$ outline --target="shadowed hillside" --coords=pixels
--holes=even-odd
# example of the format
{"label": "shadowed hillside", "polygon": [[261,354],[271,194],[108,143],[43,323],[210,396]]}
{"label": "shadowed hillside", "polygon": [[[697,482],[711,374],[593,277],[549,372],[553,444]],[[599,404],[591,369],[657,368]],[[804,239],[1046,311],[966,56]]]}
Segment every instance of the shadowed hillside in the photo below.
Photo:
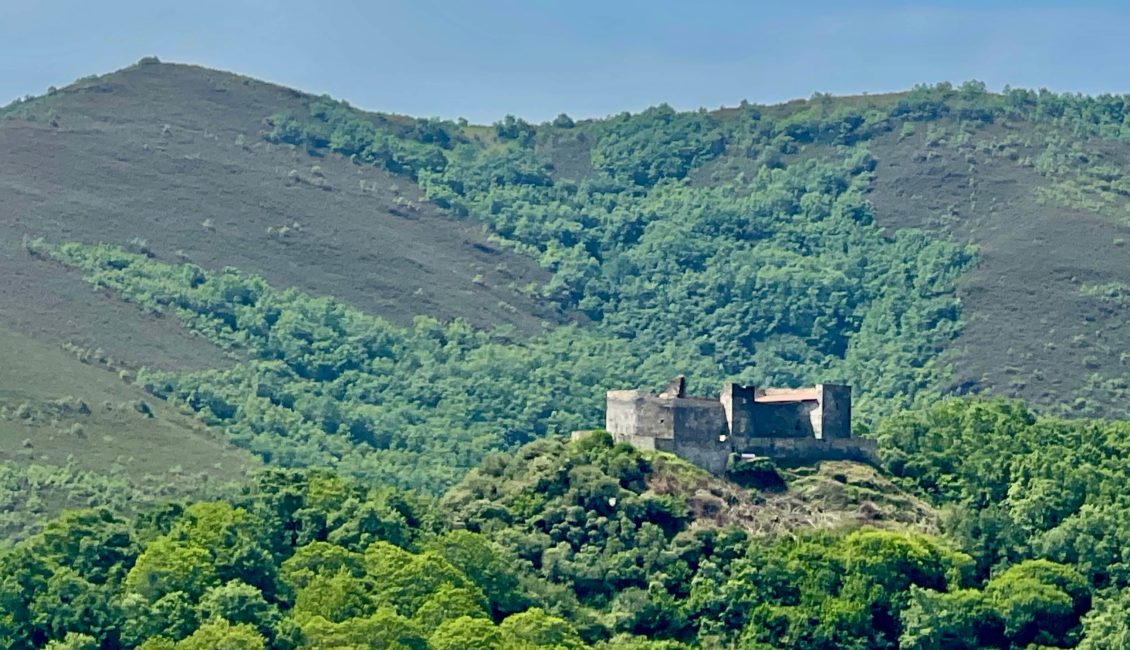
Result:
{"label": "shadowed hillside", "polygon": [[451,220],[424,199],[413,182],[370,168],[359,168],[337,157],[317,158],[289,146],[275,146],[261,141],[262,117],[281,108],[301,106],[301,93],[233,75],[185,65],[137,65],[113,75],[82,81],[35,101],[33,109],[0,121],[0,183],[5,199],[0,207],[0,226],[8,234],[0,249],[0,273],[12,280],[0,286],[0,320],[9,325],[50,338],[81,338],[142,364],[209,365],[208,354],[177,343],[175,334],[152,332],[153,326],[131,323],[106,303],[91,300],[82,285],[27,266],[27,259],[17,254],[19,238],[25,234],[68,240],[135,244],[163,258],[190,261],[211,268],[230,266],[260,274],[278,286],[295,286],[312,293],[335,295],[368,311],[405,323],[417,314],[465,318],[479,326],[514,324],[520,332],[538,331],[542,317],[554,318],[517,290],[546,276],[531,262],[490,244],[475,225]]}

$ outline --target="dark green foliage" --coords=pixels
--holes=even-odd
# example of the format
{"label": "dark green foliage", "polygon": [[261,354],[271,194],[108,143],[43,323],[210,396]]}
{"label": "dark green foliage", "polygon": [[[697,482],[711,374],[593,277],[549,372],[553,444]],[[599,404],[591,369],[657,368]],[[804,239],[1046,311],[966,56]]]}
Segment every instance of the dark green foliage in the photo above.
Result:
{"label": "dark green foliage", "polygon": [[708,115],[675,112],[670,106],[663,105],[647,110],[637,116],[624,115],[601,123],[599,141],[593,152],[593,165],[615,179],[629,181],[637,185],[650,186],[663,179],[680,179],[685,177],[691,169],[722,153],[725,147],[725,138],[718,120]]}
{"label": "dark green foliage", "polygon": [[[322,155],[332,152],[409,176],[440,206],[483,225],[504,244],[538,259],[552,278],[534,290],[563,312],[582,311],[593,324],[558,328],[528,341],[424,318],[400,328],[335,301],[271,287],[254,275],[158,262],[143,249],[29,243],[30,250],[83,270],[88,279],[153,313],[170,315],[243,360],[227,368],[187,373],[144,371],[137,378],[151,393],[189,408],[270,463],[293,468],[331,468],[364,482],[315,471],[277,470],[258,475],[241,493],[222,501],[166,506],[128,520],[104,510],[72,513],[0,554],[0,645],[15,649],[47,647],[117,648],[308,647],[492,648],[575,647],[936,648],[1123,647],[1130,636],[1127,605],[1126,423],[1047,419],[1011,402],[956,401],[892,417],[877,426],[884,467],[906,486],[944,508],[946,541],[915,533],[868,529],[760,538],[695,517],[690,495],[656,490],[656,460],[598,433],[569,444],[551,435],[598,423],[604,388],[652,384],[683,370],[710,389],[721,379],[790,384],[841,379],[855,384],[864,428],[899,408],[928,401],[947,381],[937,356],[958,333],[962,316],[954,291],[975,252],[918,230],[881,233],[866,198],[876,166],[867,142],[892,130],[957,125],[955,140],[971,129],[1026,119],[1049,132],[1125,138],[1130,124],[1126,97],[1088,98],[1015,90],[996,95],[973,83],[919,87],[901,96],[835,101],[823,94],[785,107],[680,114],[665,106],[604,120],[534,126],[509,116],[491,129],[365,114],[323,97],[300,114],[273,116],[269,139]],[[1086,151],[1050,138],[1033,168],[1057,182],[1046,196],[1103,209],[1126,189],[1117,166],[1098,164],[1075,172]],[[786,488],[771,467],[738,467],[757,488]],[[1120,305],[1117,283],[1083,286],[1083,295]],[[439,505],[377,483],[448,492]],[[557,165],[555,145],[583,149],[584,164]],[[5,113],[30,118],[50,104],[36,100]]]}
{"label": "dark green foliage", "polygon": [[[571,127],[576,142],[591,142],[591,172],[580,178],[558,179],[552,164],[530,140],[549,141],[561,134],[556,126],[543,133],[511,117],[495,126],[497,142],[485,143],[477,132],[452,138],[450,148],[432,147],[444,164],[400,167],[421,184],[429,199],[455,213],[478,219],[512,247],[537,257],[554,277],[538,291],[564,309],[580,309],[596,322],[603,335],[632,341],[653,356],[658,350],[685,365],[701,360],[691,377],[706,382],[734,376],[760,384],[839,379],[853,381],[869,396],[891,398],[903,403],[938,384],[940,373],[931,360],[957,332],[960,317],[953,287],[973,253],[946,241],[907,230],[891,241],[882,237],[863,198],[875,162],[861,146],[790,164],[762,158],[769,148],[795,154],[795,142],[858,142],[887,118],[824,111],[814,106],[778,121],[750,108],[730,114],[678,113],[666,106]],[[313,104],[302,134],[276,137],[361,158],[393,169],[388,160],[343,143],[368,139],[410,148],[421,144],[409,133],[395,136],[376,118],[322,100]],[[752,159],[742,173],[707,186],[689,182],[694,173],[723,152],[748,151]],[[863,399],[861,412],[879,411]]]}
{"label": "dark green foliage", "polygon": [[[157,396],[190,406],[207,422],[225,426],[233,441],[284,467],[331,466],[376,480],[439,491],[480,460],[484,453],[559,431],[580,428],[599,417],[602,390],[634,367],[626,350],[573,328],[563,328],[525,346],[503,343],[460,322],[445,324],[421,317],[411,329],[397,327],[329,299],[314,299],[294,291],[275,291],[259,278],[227,270],[216,274],[191,266],[172,266],[113,248],[65,245],[50,254],[86,270],[92,283],[115,289],[147,310],[171,312],[218,345],[246,350],[253,360],[228,369],[182,374],[142,371],[137,380]],[[641,369],[653,384],[674,370],[660,365],[659,370]]]}
{"label": "dark green foliage", "polygon": [[1130,586],[1130,568],[1122,551],[1130,545],[1125,522],[1130,513],[1125,486],[1127,473],[1123,460],[1129,452],[1130,428],[1126,422],[1070,421],[1036,415],[1018,403],[1000,401],[954,401],[942,402],[931,409],[899,415],[881,424],[878,433],[883,464],[897,477],[953,509],[948,529],[976,559],[979,575],[1027,557],[1045,557],[1074,566],[1097,587],[1113,586],[1120,589]]}
{"label": "dark green foliage", "polygon": [[911,592],[911,603],[903,614],[904,630],[901,640],[903,647],[930,648],[1024,648],[1033,646],[1070,647],[1078,640],[1081,615],[1091,607],[1090,591],[1084,578],[1069,567],[1041,560],[1021,562],[990,580],[982,591],[960,590],[945,593],[916,589]]}
{"label": "dark green foliage", "polygon": [[444,508],[470,530],[483,532],[518,549],[519,556],[552,582],[567,585],[582,602],[605,606],[626,588],[647,589],[650,576],[662,572],[684,577],[689,570],[684,561],[667,549],[672,538],[685,526],[686,516],[682,504],[648,492],[644,480],[651,467],[638,451],[625,445],[612,445],[608,434],[597,433],[580,443],[566,444],[558,440],[542,440],[523,447],[514,455],[490,457],[444,497]]}
{"label": "dark green foliage", "polygon": [[[89,282],[115,291],[148,311],[169,312],[218,345],[247,351],[252,360],[226,369],[180,374],[142,370],[136,380],[156,396],[190,406],[205,422],[224,426],[235,443],[257,453],[268,462],[291,467],[338,467],[353,474],[402,485],[438,490],[453,482],[487,453],[553,433],[583,428],[600,418],[603,391],[618,385],[654,385],[684,368],[695,355],[686,348],[706,343],[681,340],[657,355],[650,341],[681,338],[673,322],[668,332],[659,320],[651,320],[652,334],[641,333],[630,343],[612,334],[566,326],[524,344],[504,343],[459,322],[444,325],[421,317],[412,329],[397,327],[329,299],[272,289],[260,278],[227,269],[215,274],[192,265],[171,265],[112,247],[67,244],[53,249],[31,241],[32,249],[85,271]],[[899,353],[862,355],[868,348],[844,351],[815,333],[802,339],[789,332],[813,327],[825,334],[823,310],[839,311],[846,305],[837,296],[855,291],[848,284],[794,303],[783,320],[764,312],[764,321],[782,329],[777,346],[763,345],[752,358],[774,370],[749,369],[741,375],[764,384],[797,382],[807,360],[820,366],[844,352],[841,368],[855,368],[854,375],[876,378]],[[785,296],[796,285],[789,264],[808,265],[803,256],[786,254],[779,269],[749,269],[750,301],[718,300],[711,317],[721,330],[727,313],[766,309],[771,295]],[[874,310],[875,322],[862,318],[867,330],[892,325],[903,331],[936,332],[954,326],[953,320],[919,311],[906,312],[899,323]],[[907,367],[890,392],[907,395],[927,383],[929,364],[918,368]],[[743,366],[742,337],[735,331],[736,340],[719,339],[714,355],[732,359],[733,373]],[[898,238],[892,245],[921,253],[925,248],[909,238]],[[699,377],[719,376],[706,358],[698,357]],[[948,272],[929,265],[931,283]],[[887,346],[890,340],[876,334],[869,344]],[[825,348],[830,356],[821,362],[816,348]],[[835,275],[830,283],[848,282],[846,275]],[[727,264],[734,258],[721,253],[715,259]],[[845,312],[835,317],[845,322],[855,320]],[[926,341],[913,355],[927,354]],[[625,303],[619,313],[632,313]]]}
{"label": "dark green foliage", "polygon": [[[103,511],[77,512],[57,520],[40,533],[0,552],[0,641],[13,650],[80,644],[101,649],[366,647],[437,648],[621,648],[738,647],[819,649],[842,648],[893,648],[898,640],[977,638],[983,647],[1021,647],[1028,641],[1061,648],[1077,638],[1091,599],[1090,585],[1071,568],[1045,561],[1018,563],[978,588],[970,577],[971,558],[923,534],[865,529],[856,532],[752,539],[739,530],[693,521],[682,495],[659,496],[651,489],[657,458],[617,444],[599,432],[576,444],[544,439],[523,447],[515,456],[492,456],[438,505],[392,489],[371,489],[325,473],[274,470],[259,473],[240,497],[168,508],[128,522]],[[1120,632],[1107,609],[1087,618],[1087,625],[1109,636]],[[400,527],[370,526],[373,512],[399,512]],[[376,531],[359,541],[356,530]]]}

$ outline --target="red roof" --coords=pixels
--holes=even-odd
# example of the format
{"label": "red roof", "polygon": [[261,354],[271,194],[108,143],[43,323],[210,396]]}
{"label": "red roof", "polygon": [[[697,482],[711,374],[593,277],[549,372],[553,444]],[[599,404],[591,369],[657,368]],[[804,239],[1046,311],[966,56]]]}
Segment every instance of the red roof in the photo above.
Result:
{"label": "red roof", "polygon": [[767,389],[762,393],[760,390],[754,397],[754,402],[769,403],[812,401],[818,400],[818,391],[814,386],[809,388],[791,389]]}

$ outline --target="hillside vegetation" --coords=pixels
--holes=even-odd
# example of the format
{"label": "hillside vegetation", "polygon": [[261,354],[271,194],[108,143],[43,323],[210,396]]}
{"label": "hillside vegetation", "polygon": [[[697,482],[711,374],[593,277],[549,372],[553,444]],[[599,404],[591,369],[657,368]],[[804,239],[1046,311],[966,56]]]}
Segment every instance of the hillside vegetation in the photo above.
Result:
{"label": "hillside vegetation", "polygon": [[124,383],[118,375],[105,369],[115,361],[102,350],[62,349],[0,327],[0,367],[5,381],[0,382],[0,538],[21,538],[33,532],[61,509],[106,506],[125,513],[172,498],[200,498],[225,492],[246,478],[248,470],[260,466],[257,458],[226,443],[221,434],[138,388]]}
{"label": "hillside vegetation", "polygon": [[[702,485],[722,485],[691,466],[660,468],[677,460],[612,445],[608,434],[599,432],[580,443],[533,442],[513,456],[496,456],[438,504],[320,474],[271,471],[257,475],[239,497],[164,509],[130,522],[98,510],[69,514],[0,556],[6,579],[0,591],[5,613],[0,620],[0,636],[10,648],[34,647],[54,638],[62,647],[223,648],[658,648],[751,646],[765,648],[917,647],[949,637],[1000,648],[1061,644],[1076,639],[1092,596],[1085,578],[1069,566],[1041,560],[1020,562],[978,587],[972,559],[935,538],[903,528],[816,533],[813,526],[792,523],[785,539],[737,526],[721,527],[695,512],[704,497],[654,489],[672,471]],[[738,502],[721,504],[719,512],[743,508],[769,518],[782,509],[748,493]]]}
{"label": "hillside vegetation", "polygon": [[394,120],[323,99],[311,102],[308,114],[274,114],[270,140],[299,144],[314,152],[331,151],[413,178],[438,205],[485,224],[511,247],[536,257],[554,275],[540,295],[590,315],[602,331],[702,365],[689,375],[712,386],[720,376],[736,376],[749,382],[794,384],[835,377],[859,388],[865,415],[907,405],[920,393],[983,390],[1031,399],[1062,413],[1125,414],[1124,302],[1119,299],[1130,257],[1124,245],[1130,225],[1130,181],[1125,180],[1127,99],[1115,96],[1081,97],[1017,90],[995,95],[974,83],[918,88],[902,95],[837,99],[823,96],[779,107],[748,106],[711,113],[677,113],[664,105],[638,114],[576,123],[566,117],[536,127],[510,117],[489,130],[430,120]]}
{"label": "hillside vegetation", "polygon": [[[230,74],[150,61],[0,108],[0,223],[8,235],[0,245],[0,504],[0,645],[16,649],[375,648],[1077,648],[1123,647],[1130,638],[1126,480],[1128,289],[1130,99],[939,84],[900,93],[682,113],[663,106],[600,120],[558,119],[536,126],[511,116],[491,126],[374,113]],[[738,484],[714,478],[675,458],[615,445],[604,431],[567,443],[563,434],[599,425],[606,389],[656,385],[683,372],[696,392],[713,393],[722,381],[784,385],[839,381],[853,385],[856,433],[878,439],[879,467],[830,462],[786,472],[761,462]]]}

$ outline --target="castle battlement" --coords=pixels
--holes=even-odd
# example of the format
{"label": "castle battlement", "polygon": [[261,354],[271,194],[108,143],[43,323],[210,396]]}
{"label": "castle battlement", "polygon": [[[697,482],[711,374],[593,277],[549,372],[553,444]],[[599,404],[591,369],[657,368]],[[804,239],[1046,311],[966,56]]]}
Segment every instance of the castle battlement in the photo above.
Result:
{"label": "castle battlement", "polygon": [[874,463],[876,456],[875,441],[851,437],[851,388],[845,385],[824,384],[798,389],[783,389],[725,384],[717,398],[688,396],[685,390],[685,378],[679,375],[658,395],[636,390],[614,390],[607,393],[606,428],[617,442],[626,442],[640,449],[669,451],[719,475],[724,474],[732,455],[740,459],[764,457],[783,463],[807,463],[823,460],[852,460]]}

